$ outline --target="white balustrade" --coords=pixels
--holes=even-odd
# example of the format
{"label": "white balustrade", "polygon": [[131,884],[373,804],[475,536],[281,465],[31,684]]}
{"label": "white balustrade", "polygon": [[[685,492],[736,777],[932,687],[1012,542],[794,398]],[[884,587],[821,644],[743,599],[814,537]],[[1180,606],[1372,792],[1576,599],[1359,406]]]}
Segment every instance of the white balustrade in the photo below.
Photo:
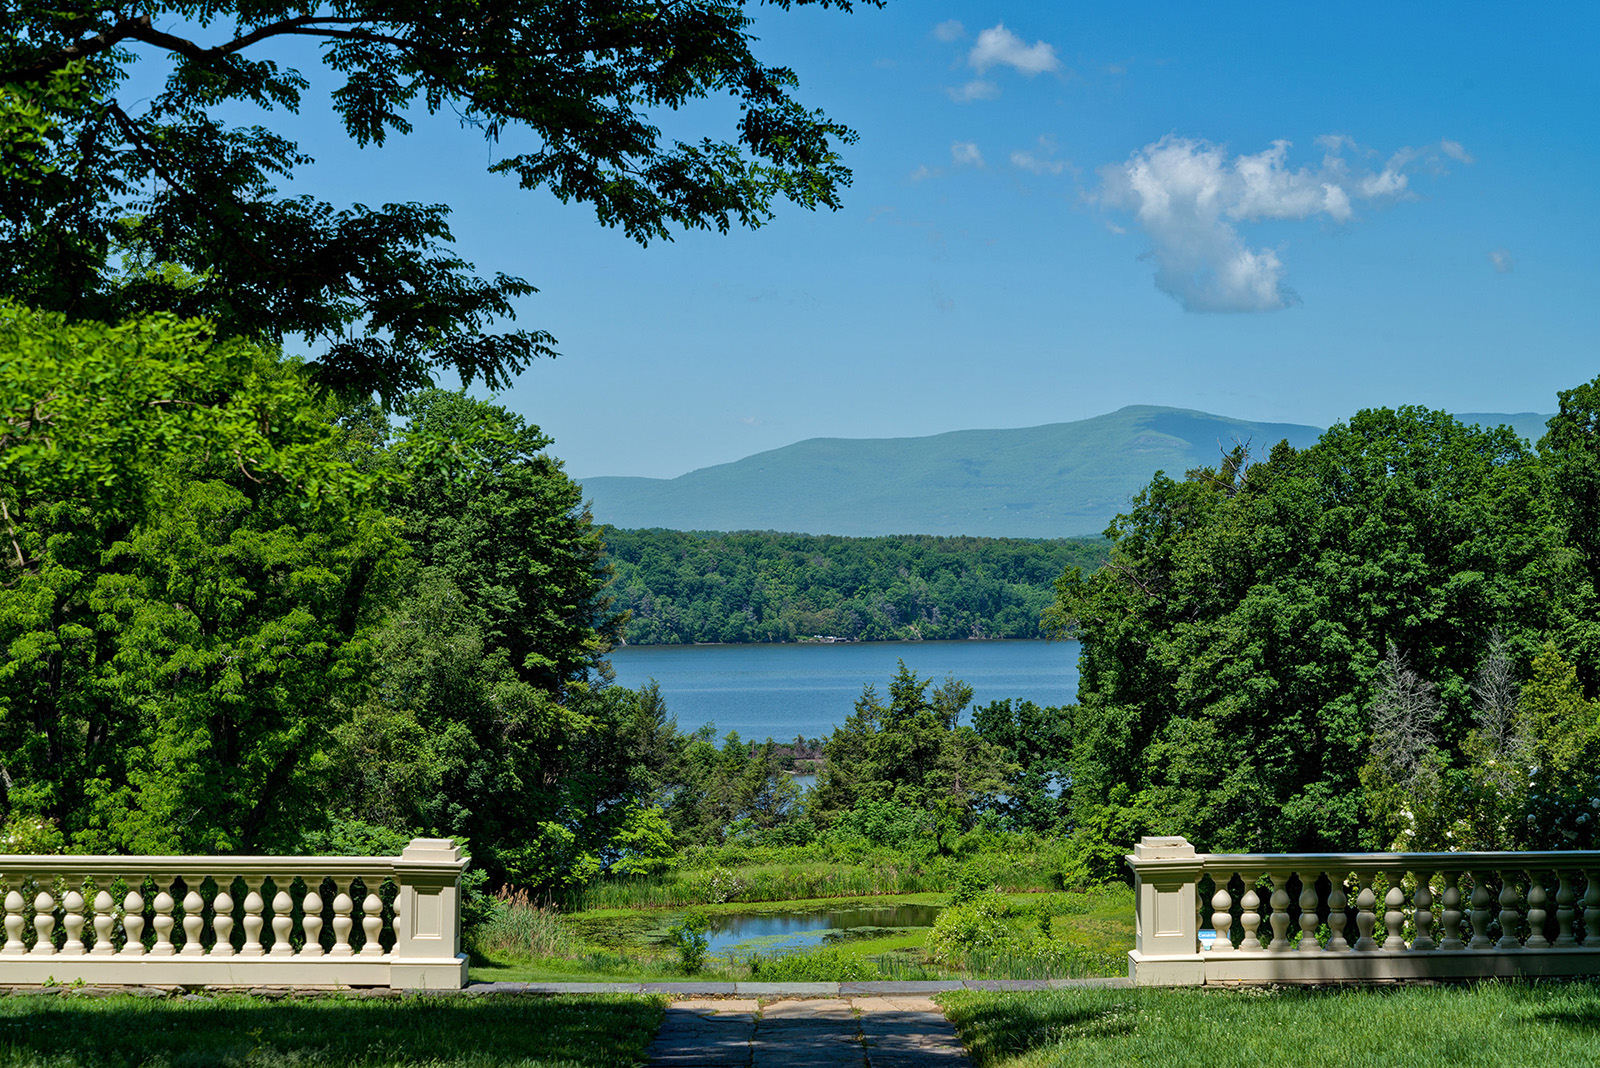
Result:
{"label": "white balustrade", "polygon": [[[1183,838],[1144,838],[1127,859],[1135,877],[1138,946],[1130,955],[1130,975],[1139,985],[1194,985],[1210,983],[1292,983],[1600,974],[1600,852],[1509,852],[1378,854],[1200,854]],[[1200,918],[1208,918],[1216,938],[1206,947],[1199,941]],[[1210,882],[1210,894],[1200,894],[1200,883]]]}
{"label": "white balustrade", "polygon": [[416,839],[397,857],[198,857],[0,856],[0,903],[5,942],[0,947],[0,986],[58,984],[224,987],[287,986],[306,988],[373,986],[413,989],[462,987],[466,978],[466,956],[461,952],[459,880],[467,862],[449,840]]}

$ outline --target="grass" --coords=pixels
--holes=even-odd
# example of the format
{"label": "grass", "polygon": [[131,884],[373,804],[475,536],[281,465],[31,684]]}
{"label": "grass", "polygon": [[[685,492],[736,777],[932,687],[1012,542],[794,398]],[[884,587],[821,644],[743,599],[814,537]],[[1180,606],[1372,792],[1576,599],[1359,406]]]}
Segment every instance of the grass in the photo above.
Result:
{"label": "grass", "polygon": [[1102,989],[996,994],[962,991],[939,997],[979,1068],[1062,1068],[1129,1063],[1159,1068],[1214,1068],[1218,1065],[1316,1065],[1320,1068],[1391,1068],[1398,1064],[1425,1063],[1461,1068],[1600,1063],[1600,982],[1554,983],[1492,982],[1466,986],[1409,986],[1353,988],[1212,990]]}
{"label": "grass", "polygon": [[244,996],[224,996],[195,1001],[139,999],[128,995],[94,999],[57,995],[0,998],[0,1066],[111,1068],[235,1065],[253,1068],[384,1068],[398,1064],[426,1065],[430,1068],[630,1068],[639,1062],[663,1015],[661,999],[633,996],[568,996],[549,998],[414,998],[401,1000],[325,998],[271,1002]]}
{"label": "grass", "polygon": [[[1034,925],[1040,905],[1051,914],[1051,941],[1042,953],[995,952],[971,955],[958,965],[932,962],[925,949],[928,928],[891,929],[863,938],[827,942],[820,948],[759,957],[751,951],[713,957],[696,978],[720,981],[778,976],[794,980],[998,978],[1062,978],[1126,974],[1128,950],[1133,947],[1133,901],[1129,888],[1118,884],[1080,893],[1008,894],[1018,913],[1013,922],[1020,928]],[[472,979],[545,982],[666,981],[686,978],[672,950],[663,944],[667,929],[682,917],[680,909],[604,908],[566,915],[535,907],[525,900],[506,899],[472,938],[476,958],[470,972]],[[719,913],[795,913],[855,907],[945,904],[947,895],[926,893],[857,899],[815,898],[776,902],[736,902],[698,907],[713,919]]]}

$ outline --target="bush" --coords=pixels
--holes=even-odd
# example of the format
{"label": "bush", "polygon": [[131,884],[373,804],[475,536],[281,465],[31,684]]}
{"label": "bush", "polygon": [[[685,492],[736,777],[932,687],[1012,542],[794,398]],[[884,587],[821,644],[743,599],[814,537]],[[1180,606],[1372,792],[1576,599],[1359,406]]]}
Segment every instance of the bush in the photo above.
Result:
{"label": "bush", "polygon": [[681,966],[686,974],[696,974],[703,967],[710,940],[705,932],[709,929],[709,920],[704,913],[690,912],[678,923],[668,928],[668,943],[677,949]]}
{"label": "bush", "polygon": [[1011,910],[1005,898],[991,890],[974,895],[961,904],[953,904],[941,911],[935,921],[927,941],[927,948],[934,958],[942,962],[955,964],[972,951],[995,951],[1005,948],[1022,948],[1006,922]]}

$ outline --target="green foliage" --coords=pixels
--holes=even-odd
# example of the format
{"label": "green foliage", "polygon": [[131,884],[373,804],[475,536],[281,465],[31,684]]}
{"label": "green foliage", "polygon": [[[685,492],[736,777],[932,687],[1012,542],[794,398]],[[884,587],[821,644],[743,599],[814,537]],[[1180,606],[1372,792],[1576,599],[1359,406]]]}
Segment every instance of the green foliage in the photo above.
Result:
{"label": "green foliage", "polygon": [[690,912],[677,923],[668,928],[668,942],[677,952],[680,964],[685,974],[695,974],[702,970],[710,940],[706,933],[710,925],[709,919],[704,913]]}
{"label": "green foliage", "polygon": [[1038,706],[1034,702],[1005,699],[975,710],[972,717],[974,731],[985,741],[995,746],[1016,770],[1008,776],[1003,789],[1004,799],[995,807],[1020,829],[1048,832],[1065,828],[1069,822],[1071,761],[1073,749],[1072,706]]}
{"label": "green foliage", "polygon": [[685,644],[695,642],[787,642],[823,635],[860,640],[1043,638],[1039,615],[1051,602],[1051,581],[1071,563],[1093,568],[1105,559],[1105,544],[1097,539],[1042,541],[917,536],[853,538],[760,532],[710,534],[660,530],[611,530],[606,537],[615,576],[610,592],[631,614],[624,637],[632,644]]}
{"label": "green foliage", "polygon": [[[320,383],[398,402],[444,367],[499,389],[533,358],[552,354],[553,337],[542,331],[487,332],[534,288],[517,277],[481,278],[451,250],[447,205],[335,206],[279,190],[310,157],[264,125],[230,126],[226,115],[300,111],[311,82],[281,61],[286,46],[311,38],[335,82],[328,101],[350,138],[364,147],[410,131],[418,110],[455,112],[490,141],[530,145],[490,166],[522,185],[593,206],[599,221],[645,244],[683,229],[755,228],[771,217],[775,201],[833,208],[850,177],[837,152],[856,135],[791,98],[797,76],[753,57],[746,5],[724,0],[665,5],[622,0],[585,5],[580,16],[555,0],[507,0],[487,20],[476,10],[415,3],[302,5],[273,0],[246,6],[151,2],[130,7],[27,1],[9,7],[0,36],[0,129],[8,146],[0,160],[0,269],[9,295],[34,306],[112,322],[149,309],[208,315],[222,335],[273,341],[297,335],[324,348],[313,369]],[[659,119],[704,97],[734,96],[739,117],[729,139],[664,140]],[[793,0],[849,10],[847,0]]]}
{"label": "green foliage", "polygon": [[996,892],[995,881],[991,867],[985,861],[975,860],[962,865],[957,872],[950,900],[951,906],[960,906],[968,904],[988,894]]}
{"label": "green foliage", "polygon": [[666,807],[674,833],[687,842],[702,844],[720,843],[726,839],[765,839],[800,822],[800,793],[771,738],[760,744],[743,742],[735,731],[726,736],[720,750],[712,744],[708,729],[688,736],[675,735],[672,744],[674,752],[665,772]]}
{"label": "green foliage", "polygon": [[1087,872],[1094,877],[1121,867],[1119,854],[1142,833],[1183,834],[1207,850],[1296,851],[1355,848],[1368,805],[1359,772],[1373,737],[1373,699],[1389,644],[1403,651],[1412,670],[1436,687],[1438,719],[1430,726],[1451,767],[1458,766],[1474,721],[1472,683],[1492,632],[1502,633],[1514,659],[1526,658],[1561,620],[1572,575],[1555,518],[1547,469],[1509,430],[1464,427],[1443,413],[1407,408],[1361,412],[1302,452],[1281,444],[1259,465],[1237,449],[1217,468],[1195,469],[1181,483],[1159,474],[1109,532],[1116,540],[1110,564],[1088,579],[1070,571],[1060,580],[1052,625],[1083,638],[1080,708],[1073,715],[1072,812]]}
{"label": "green foliage", "polygon": [[829,828],[830,835],[836,840],[848,836],[857,836],[870,846],[902,850],[914,849],[919,843],[928,842],[933,819],[926,810],[893,800],[861,798],[849,809],[837,814]]}
{"label": "green foliage", "polygon": [[1533,849],[1593,849],[1600,845],[1600,703],[1585,698],[1576,669],[1551,642],[1533,659],[1529,678],[1520,695],[1521,732],[1527,743],[1527,802],[1518,842]]}
{"label": "green foliage", "polygon": [[575,485],[546,450],[550,440],[501,407],[454,393],[427,390],[413,397],[411,418],[380,460],[407,473],[387,504],[411,550],[384,623],[373,639],[378,661],[363,700],[351,706],[330,754],[342,812],[365,823],[471,840],[475,859],[496,884],[508,881],[546,894],[592,877],[618,854],[646,867],[660,865],[667,844],[646,810],[666,724],[658,694],[601,686],[600,667],[621,622],[604,596],[603,546]]}
{"label": "green foliage", "polygon": [[941,911],[935,921],[927,942],[927,948],[934,959],[951,964],[957,963],[970,953],[978,951],[993,952],[1002,948],[1019,949],[1024,945],[1007,921],[1012,911],[1008,901],[1001,895],[990,889],[968,897],[960,903],[954,903]]}
{"label": "green foliage", "polygon": [[[7,780],[0,801],[11,834],[39,847],[95,852],[181,853],[286,848],[324,813],[317,755],[338,718],[337,701],[358,688],[367,668],[375,599],[398,547],[392,524],[373,505],[374,494],[393,474],[347,462],[348,436],[325,416],[298,369],[242,342],[215,342],[205,323],[152,315],[114,325],[66,322],[57,315],[0,307],[0,388],[6,425],[0,435],[0,507],[6,547],[0,598],[0,754]],[[22,833],[52,823],[60,837]]]}
{"label": "green foliage", "polygon": [[973,826],[977,808],[1000,789],[1013,769],[994,746],[982,739],[972,728],[959,724],[960,713],[971,700],[972,689],[952,677],[929,693],[930,680],[919,678],[902,661],[890,685],[889,704],[880,704],[874,687],[866,686],[852,713],[826,742],[826,761],[809,803],[824,824],[863,801],[889,801],[906,808],[927,812],[936,848],[947,849],[949,837]]}

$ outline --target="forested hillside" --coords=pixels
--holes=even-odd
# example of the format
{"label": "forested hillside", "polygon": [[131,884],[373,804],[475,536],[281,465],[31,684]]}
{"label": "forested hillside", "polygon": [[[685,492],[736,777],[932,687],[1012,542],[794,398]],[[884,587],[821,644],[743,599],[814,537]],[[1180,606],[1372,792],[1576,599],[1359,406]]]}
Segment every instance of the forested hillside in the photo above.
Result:
{"label": "forested hillside", "polygon": [[1053,583],[1070,564],[1091,572],[1107,558],[1107,544],[1099,539],[1026,540],[920,536],[859,538],[754,532],[721,534],[656,530],[607,530],[605,537],[615,574],[610,590],[618,607],[631,611],[625,639],[634,644],[792,641],[822,635],[861,640],[917,640],[1044,637],[1039,615],[1053,602]]}

